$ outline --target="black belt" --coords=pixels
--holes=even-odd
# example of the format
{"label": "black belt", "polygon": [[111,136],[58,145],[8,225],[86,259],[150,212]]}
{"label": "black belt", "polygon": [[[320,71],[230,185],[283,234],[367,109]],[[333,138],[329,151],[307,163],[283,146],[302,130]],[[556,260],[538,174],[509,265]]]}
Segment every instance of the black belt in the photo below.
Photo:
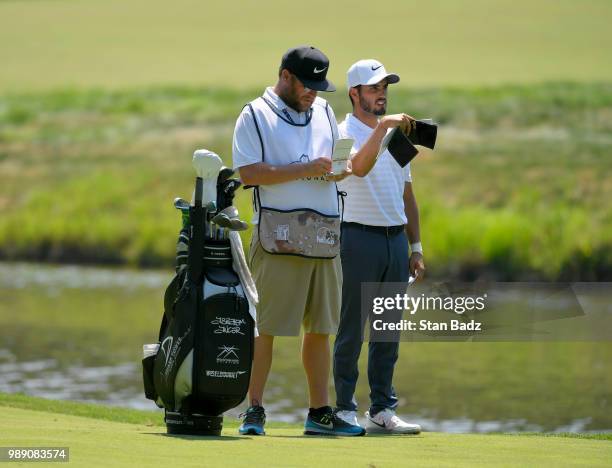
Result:
{"label": "black belt", "polygon": [[396,235],[404,231],[404,225],[388,226],[376,226],[366,225],[358,223],[352,222],[342,222],[342,227],[351,227],[366,231],[383,234],[387,236]]}

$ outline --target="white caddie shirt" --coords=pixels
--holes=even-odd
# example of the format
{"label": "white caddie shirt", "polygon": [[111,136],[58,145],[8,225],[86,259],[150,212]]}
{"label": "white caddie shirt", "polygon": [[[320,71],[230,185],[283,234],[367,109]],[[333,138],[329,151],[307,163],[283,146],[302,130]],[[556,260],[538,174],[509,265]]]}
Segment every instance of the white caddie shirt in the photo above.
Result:
{"label": "white caddie shirt", "polygon": [[[320,157],[332,157],[334,143],[338,135],[338,128],[333,111],[324,99],[317,97],[314,102],[311,111],[299,113],[287,106],[276,94],[270,86],[265,91],[263,96],[251,102],[259,130],[258,134],[251,108],[245,106],[237,120],[233,138],[233,168],[238,169],[244,166],[262,162],[274,165],[283,165],[307,162]],[[284,183],[259,186],[259,193],[262,206],[283,210],[306,208],[315,210],[325,215],[339,215],[339,210],[336,184],[321,177],[309,177]],[[258,223],[257,211],[252,222]]]}
{"label": "white caddie shirt", "polygon": [[[403,197],[405,182],[412,182],[409,163],[402,169],[391,155],[388,150],[380,155],[371,171],[364,177],[351,176],[337,183],[339,188],[347,193],[345,201],[344,221],[374,226],[393,226],[406,224],[407,220],[404,209]],[[355,140],[351,151],[354,155],[367,141],[374,130],[351,114],[347,114],[346,118],[338,127],[340,138],[351,138]]]}

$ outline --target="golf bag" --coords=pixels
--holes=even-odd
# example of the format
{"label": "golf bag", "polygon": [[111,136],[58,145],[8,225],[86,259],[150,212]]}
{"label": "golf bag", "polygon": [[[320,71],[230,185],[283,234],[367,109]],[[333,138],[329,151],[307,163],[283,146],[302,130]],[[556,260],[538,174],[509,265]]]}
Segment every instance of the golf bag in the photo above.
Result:
{"label": "golf bag", "polygon": [[190,207],[185,200],[176,199],[175,204],[183,213],[183,225],[177,245],[177,257],[176,274],[165,291],[164,300],[164,312],[159,332],[158,343],[144,346],[143,373],[145,395],[165,410],[165,419],[168,433],[181,434],[220,435],[224,412],[239,405],[245,398],[249,383],[254,346],[254,321],[249,312],[249,304],[238,275],[232,267],[232,251],[227,233],[209,221],[214,215],[232,204],[234,192],[241,182],[229,178],[234,171],[224,167],[216,178],[217,201],[203,200],[203,185],[207,180],[197,177],[193,203]]}

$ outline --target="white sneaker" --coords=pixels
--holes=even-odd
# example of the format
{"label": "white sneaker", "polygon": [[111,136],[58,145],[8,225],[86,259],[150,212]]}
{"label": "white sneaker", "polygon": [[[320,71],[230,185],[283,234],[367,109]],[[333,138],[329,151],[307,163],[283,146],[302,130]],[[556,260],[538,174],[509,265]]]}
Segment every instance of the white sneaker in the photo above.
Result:
{"label": "white sneaker", "polygon": [[369,411],[365,413],[366,419],[366,432],[371,433],[408,434],[419,434],[421,431],[421,427],[416,424],[411,424],[404,421],[397,416],[393,410],[387,408],[374,416],[370,416]]}
{"label": "white sneaker", "polygon": [[361,427],[357,419],[357,412],[355,411],[343,410],[338,410],[336,413],[337,416],[345,422],[351,425]]}

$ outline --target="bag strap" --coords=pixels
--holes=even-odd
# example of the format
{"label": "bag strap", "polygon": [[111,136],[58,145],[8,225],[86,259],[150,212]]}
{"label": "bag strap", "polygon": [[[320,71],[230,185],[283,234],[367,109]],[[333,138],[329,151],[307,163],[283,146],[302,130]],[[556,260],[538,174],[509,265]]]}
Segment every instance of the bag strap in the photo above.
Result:
{"label": "bag strap", "polygon": [[330,126],[331,135],[332,139],[331,138],[332,144],[332,149],[331,153],[333,156],[333,152],[335,148],[335,145],[336,137],[334,133],[334,129],[329,112],[329,103],[326,102],[325,112]]}
{"label": "bag strap", "polygon": [[[345,204],[344,199],[347,195],[347,192],[338,190],[338,186],[336,182],[335,182],[337,194],[339,198],[338,204],[338,208],[340,216],[342,222],[343,219],[344,207]],[[335,148],[336,136],[334,132],[334,127],[332,123],[329,111],[329,103],[326,102],[325,112],[330,126],[330,130],[332,138],[332,155]],[[340,211],[340,203],[342,207],[342,211]]]}
{"label": "bag strap", "polygon": [[278,110],[269,100],[262,96],[261,98],[276,115],[287,124],[298,127],[305,127],[309,125],[311,121],[313,112],[311,107],[306,113],[306,121],[303,123],[295,123],[291,116],[286,109],[282,109],[282,114]]}
{"label": "bag strap", "polygon": [[[247,103],[244,107],[249,107],[255,126],[255,127],[261,147],[262,162],[266,161],[265,160],[265,149],[259,125],[257,120],[254,109],[251,103]],[[259,193],[259,187],[254,185],[244,185],[243,188],[245,190],[253,188],[254,189],[252,203],[254,211],[258,211],[257,208],[257,204],[261,205]]]}
{"label": "bag strap", "polygon": [[337,194],[339,199],[341,203],[342,209],[340,213],[340,219],[341,223],[343,222],[343,218],[345,207],[345,200],[344,200],[347,195],[347,192],[345,191],[337,191]]}
{"label": "bag strap", "polygon": [[260,142],[262,154],[262,162],[266,161],[265,160],[265,151],[262,137],[260,129],[257,120],[254,109],[251,103],[249,103],[245,106],[248,106],[251,112],[254,122],[258,137]]}

